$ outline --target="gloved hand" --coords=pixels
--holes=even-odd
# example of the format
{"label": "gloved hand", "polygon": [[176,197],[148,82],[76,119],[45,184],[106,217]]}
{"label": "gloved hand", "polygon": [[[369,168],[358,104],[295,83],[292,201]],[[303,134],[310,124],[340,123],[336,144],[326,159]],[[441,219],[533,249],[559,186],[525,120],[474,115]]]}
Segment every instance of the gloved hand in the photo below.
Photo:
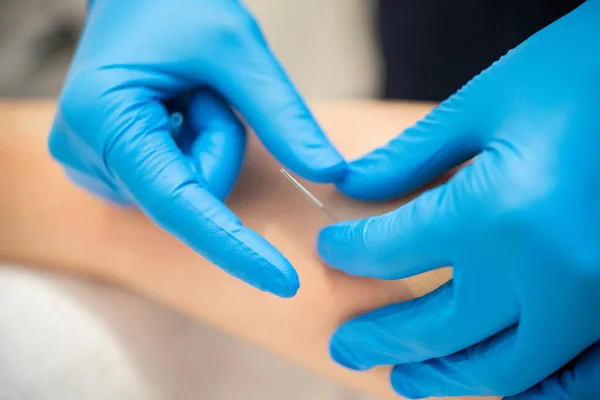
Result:
{"label": "gloved hand", "polygon": [[[70,177],[78,184],[101,196],[120,203],[139,205],[154,221],[209,260],[231,274],[259,288],[284,297],[293,296],[299,285],[296,273],[287,260],[263,238],[243,225],[222,202],[235,182],[243,157],[246,139],[243,126],[230,108],[230,103],[256,132],[269,151],[290,169],[311,180],[329,182],[339,178],[346,169],[346,163],[329,142],[269,49],[255,20],[238,0],[95,0],[90,6],[88,19],[61,97],[49,141],[50,153],[63,164]],[[170,113],[183,113],[185,122],[175,137],[171,134]]]}
{"label": "gloved hand", "polygon": [[[387,215],[328,226],[319,234],[318,251],[327,264],[351,274],[388,279],[400,279],[449,265],[453,267],[453,280],[426,296],[369,313],[345,323],[332,337],[331,352],[335,360],[351,368],[361,370],[383,364],[394,365],[391,380],[396,391],[412,399],[433,396],[488,395],[515,395],[544,380],[600,340],[600,73],[600,0],[591,0],[523,43],[390,143],[350,165],[348,174],[339,187],[342,192],[359,199],[373,200],[386,199],[411,190],[474,156],[474,160],[446,182]],[[571,399],[584,400],[599,399],[598,351],[582,365],[580,388],[574,387]]]}
{"label": "gloved hand", "polygon": [[598,343],[575,362],[541,383],[521,394],[505,399],[508,400],[589,400],[600,399],[600,343]]}

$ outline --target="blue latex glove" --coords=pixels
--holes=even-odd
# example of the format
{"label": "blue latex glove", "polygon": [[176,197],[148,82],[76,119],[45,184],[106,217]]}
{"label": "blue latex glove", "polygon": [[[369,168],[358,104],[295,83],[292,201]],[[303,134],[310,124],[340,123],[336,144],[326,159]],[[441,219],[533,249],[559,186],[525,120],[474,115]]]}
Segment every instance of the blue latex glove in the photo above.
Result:
{"label": "blue latex glove", "polygon": [[[349,165],[351,170],[339,187],[346,194],[360,199],[383,200],[409,191],[474,156],[473,162],[459,171],[450,181],[425,193],[413,201],[386,215],[328,226],[319,234],[318,249],[325,262],[350,274],[388,279],[400,279],[452,264],[453,280],[426,296],[380,309],[347,322],[335,333],[331,343],[331,355],[343,365],[360,370],[383,364],[395,365],[391,379],[395,390],[408,397],[475,395],[513,395],[526,390],[554,373],[600,339],[600,41],[600,1],[592,0],[526,41],[386,146]],[[580,381],[591,386],[587,390],[596,393],[600,380]]]}
{"label": "blue latex glove", "polygon": [[517,396],[506,398],[506,400],[593,400],[600,399],[600,342],[574,363],[545,381],[531,389]]}
{"label": "blue latex glove", "polygon": [[[269,49],[256,22],[237,0],[96,0],[91,4],[88,20],[62,94],[49,143],[50,151],[76,183],[105,198],[121,203],[138,205],[158,224],[225,271],[259,288],[284,297],[294,296],[299,285],[296,273],[287,260],[261,236],[244,226],[223,203],[238,175],[246,143],[244,128],[230,107],[230,103],[256,132],[269,151],[290,169],[311,180],[329,182],[340,178],[346,168],[346,163],[329,142]],[[170,120],[170,113],[184,116],[185,122],[173,137]]]}

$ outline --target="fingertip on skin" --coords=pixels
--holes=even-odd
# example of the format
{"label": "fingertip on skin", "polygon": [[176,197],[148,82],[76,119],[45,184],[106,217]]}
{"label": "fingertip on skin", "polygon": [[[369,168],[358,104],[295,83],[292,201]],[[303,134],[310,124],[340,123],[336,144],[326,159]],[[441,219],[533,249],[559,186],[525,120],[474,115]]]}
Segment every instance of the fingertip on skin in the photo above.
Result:
{"label": "fingertip on skin", "polygon": [[[230,273],[262,291],[268,292],[282,298],[290,298],[295,296],[300,287],[299,279],[296,271],[288,260],[272,245],[264,238],[252,230],[245,227],[238,227],[233,233],[236,239],[238,250],[239,258],[246,261],[232,269],[226,271]],[[230,256],[230,252],[227,252],[226,258]],[[238,263],[230,263],[233,265]]]}
{"label": "fingertip on skin", "polygon": [[323,227],[318,233],[316,242],[317,252],[320,257],[323,261],[327,263],[331,250],[332,239],[335,237],[335,225]]}
{"label": "fingertip on skin", "polygon": [[380,277],[372,267],[382,264],[369,248],[369,233],[375,225],[372,224],[382,217],[372,217],[360,220],[343,221],[326,227],[319,232],[317,244],[317,251],[324,263],[333,268],[351,275],[360,276]]}
{"label": "fingertip on skin", "polygon": [[257,274],[247,275],[249,274],[239,274],[231,273],[240,279],[261,291],[269,293],[281,298],[291,298],[296,295],[300,287],[300,283],[296,272],[291,265],[286,261],[287,265],[282,268],[282,265],[275,265],[269,262],[268,268],[263,264]]}
{"label": "fingertip on skin", "polygon": [[257,275],[248,276],[242,279],[248,283],[262,291],[268,292],[281,298],[291,298],[296,295],[300,287],[299,279],[297,273],[288,260],[282,257],[277,261],[272,261],[266,258],[262,261],[268,263],[268,266],[263,265],[258,268]]}
{"label": "fingertip on skin", "polygon": [[365,371],[369,369],[369,367],[358,362],[352,355],[344,345],[340,343],[339,334],[339,329],[332,337],[330,343],[329,351],[332,358],[335,362],[344,367],[356,371]]}
{"label": "fingertip on skin", "polygon": [[292,166],[289,166],[291,170],[306,179],[318,183],[335,183],[343,180],[347,171],[347,162],[338,154],[337,156],[335,154],[324,157],[313,157],[314,161],[309,161],[308,164]]}
{"label": "fingertip on skin", "polygon": [[346,161],[336,150],[332,149],[333,154],[331,157],[331,161],[330,166],[322,167],[321,174],[327,183],[340,181],[344,179],[347,172],[348,167],[348,163]]}
{"label": "fingertip on skin", "polygon": [[380,190],[373,188],[371,184],[365,184],[360,180],[351,178],[349,179],[344,179],[343,181],[335,183],[336,189],[341,193],[349,198],[365,202],[372,202],[388,200],[393,196],[388,196]]}
{"label": "fingertip on skin", "polygon": [[345,242],[345,233],[352,225],[352,221],[345,221],[324,227],[320,231],[317,238],[317,252],[321,259],[328,265],[333,268],[337,268],[337,262],[339,257],[347,247],[348,243]]}
{"label": "fingertip on skin", "polygon": [[293,298],[297,293],[300,287],[300,283],[297,274],[293,268],[292,268],[290,273],[286,274],[281,284],[274,286],[274,290],[269,292],[281,298]]}
{"label": "fingertip on skin", "polygon": [[348,164],[343,178],[335,182],[337,190],[346,196],[361,201],[379,201],[388,200],[395,197],[398,188],[390,179],[386,179],[386,173],[379,168],[366,168],[361,164],[369,164],[368,159],[361,159]]}

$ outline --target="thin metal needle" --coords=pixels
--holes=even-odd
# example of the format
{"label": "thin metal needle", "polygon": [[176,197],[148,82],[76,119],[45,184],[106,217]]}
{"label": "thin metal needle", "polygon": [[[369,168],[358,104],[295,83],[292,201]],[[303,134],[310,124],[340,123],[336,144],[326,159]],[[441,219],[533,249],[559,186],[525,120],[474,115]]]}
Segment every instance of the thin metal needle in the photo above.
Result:
{"label": "thin metal needle", "polygon": [[322,202],[307,189],[290,174],[283,168],[279,171],[297,188],[310,200],[326,214],[329,218],[335,222],[339,221],[334,215],[330,213]]}

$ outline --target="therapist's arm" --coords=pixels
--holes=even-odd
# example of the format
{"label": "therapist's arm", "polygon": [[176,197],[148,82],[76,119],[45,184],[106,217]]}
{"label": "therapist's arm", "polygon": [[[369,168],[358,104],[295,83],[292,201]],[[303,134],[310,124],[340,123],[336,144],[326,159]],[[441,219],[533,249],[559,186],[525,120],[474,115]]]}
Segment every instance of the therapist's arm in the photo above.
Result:
{"label": "therapist's arm", "polygon": [[[246,164],[239,182],[228,204],[244,223],[266,237],[292,262],[300,277],[301,287],[295,298],[283,300],[258,291],[221,271],[155,225],[136,210],[117,208],[95,199],[71,185],[47,154],[45,133],[51,118],[51,103],[5,103],[0,106],[0,243],[0,257],[37,265],[49,266],[113,282],[165,303],[185,313],[351,387],[382,398],[396,398],[389,386],[389,368],[379,368],[363,374],[346,370],[331,361],[328,350],[330,335],[340,323],[357,314],[387,304],[413,298],[433,289],[449,278],[446,270],[401,281],[381,281],[350,277],[324,267],[315,255],[315,242],[318,229],[330,221],[279,174],[279,166],[256,141],[251,140]],[[377,103],[337,103],[315,107],[317,115],[336,145],[351,159],[394,137],[399,129],[417,120],[430,108],[426,105],[385,105]],[[307,184],[340,218],[354,218],[382,212],[397,207],[398,203],[382,205],[359,203],[343,198],[330,187]]]}

